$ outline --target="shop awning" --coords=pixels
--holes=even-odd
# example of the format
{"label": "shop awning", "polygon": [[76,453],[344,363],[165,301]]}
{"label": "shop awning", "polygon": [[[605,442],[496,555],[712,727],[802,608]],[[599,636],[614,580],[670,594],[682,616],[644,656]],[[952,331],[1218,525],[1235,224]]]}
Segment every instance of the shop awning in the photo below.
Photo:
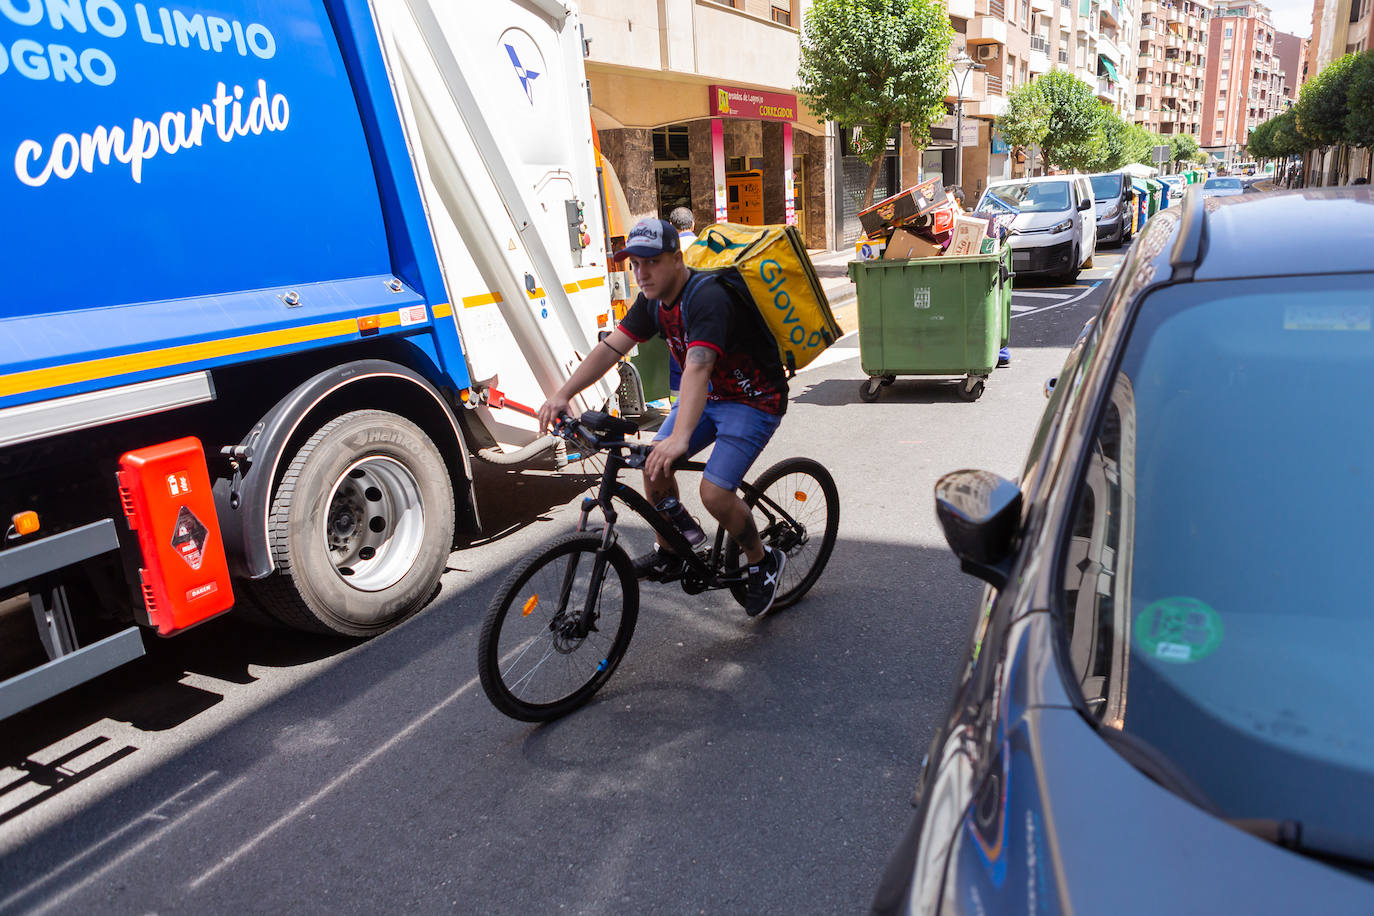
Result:
{"label": "shop awning", "polygon": [[1109,59],[1104,55],[1099,55],[1099,59],[1102,66],[1106,71],[1111,80],[1119,83],[1120,79],[1115,68]]}

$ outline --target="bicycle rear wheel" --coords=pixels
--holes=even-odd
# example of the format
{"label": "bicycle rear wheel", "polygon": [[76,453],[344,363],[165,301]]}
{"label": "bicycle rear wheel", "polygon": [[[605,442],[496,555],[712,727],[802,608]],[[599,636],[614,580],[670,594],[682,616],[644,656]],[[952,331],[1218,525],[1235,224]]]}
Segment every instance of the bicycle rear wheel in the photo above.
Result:
{"label": "bicycle rear wheel", "polygon": [[[817,461],[805,458],[787,458],[770,467],[753,482],[754,492],[746,492],[744,496],[765,545],[785,552],[788,558],[772,611],[795,604],[814,585],[823,571],[833,550],[837,536],[840,510],[838,490],[828,470]],[[739,565],[743,559],[740,547],[732,538],[726,538],[725,567],[729,569]],[[745,603],[746,589],[743,584],[730,587],[732,594],[741,605]]]}
{"label": "bicycle rear wheel", "polygon": [[[608,680],[626,651],[637,619],[638,585],[632,563],[622,548],[614,544],[599,558],[602,535],[579,531],[559,538],[515,568],[490,603],[484,619],[478,647],[478,667],[482,686],[492,704],[503,713],[520,721],[548,721],[567,714],[587,702]],[[583,621],[585,612],[594,615],[588,627]]]}

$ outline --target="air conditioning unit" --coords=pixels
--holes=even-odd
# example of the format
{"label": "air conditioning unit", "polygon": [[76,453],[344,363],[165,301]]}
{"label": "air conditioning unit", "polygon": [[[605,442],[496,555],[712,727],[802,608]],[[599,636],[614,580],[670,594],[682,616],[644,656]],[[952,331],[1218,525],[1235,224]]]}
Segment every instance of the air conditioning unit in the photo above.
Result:
{"label": "air conditioning unit", "polygon": [[995,60],[999,57],[1000,50],[998,45],[989,43],[977,46],[976,51],[977,59],[981,61]]}

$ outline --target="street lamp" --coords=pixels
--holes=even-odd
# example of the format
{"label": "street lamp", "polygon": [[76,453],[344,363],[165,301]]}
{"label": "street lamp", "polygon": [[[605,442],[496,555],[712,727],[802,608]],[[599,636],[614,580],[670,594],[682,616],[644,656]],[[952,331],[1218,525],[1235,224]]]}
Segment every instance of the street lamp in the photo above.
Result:
{"label": "street lamp", "polygon": [[954,75],[956,91],[956,127],[955,142],[956,148],[955,185],[962,187],[962,135],[963,105],[968,76],[972,71],[986,69],[983,65],[979,64],[966,54],[962,49],[959,54],[951,63],[951,68]]}

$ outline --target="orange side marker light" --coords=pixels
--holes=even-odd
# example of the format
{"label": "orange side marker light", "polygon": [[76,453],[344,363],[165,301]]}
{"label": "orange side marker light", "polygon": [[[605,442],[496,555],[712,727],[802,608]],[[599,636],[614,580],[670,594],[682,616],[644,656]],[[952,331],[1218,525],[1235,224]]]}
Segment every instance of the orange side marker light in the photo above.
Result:
{"label": "orange side marker light", "polygon": [[797,501],[802,502],[807,501],[808,497],[806,493],[802,491],[794,491],[794,497]]}
{"label": "orange side marker light", "polygon": [[25,536],[37,532],[40,527],[40,521],[37,513],[31,510],[26,510],[12,515],[12,522],[17,536]]}

